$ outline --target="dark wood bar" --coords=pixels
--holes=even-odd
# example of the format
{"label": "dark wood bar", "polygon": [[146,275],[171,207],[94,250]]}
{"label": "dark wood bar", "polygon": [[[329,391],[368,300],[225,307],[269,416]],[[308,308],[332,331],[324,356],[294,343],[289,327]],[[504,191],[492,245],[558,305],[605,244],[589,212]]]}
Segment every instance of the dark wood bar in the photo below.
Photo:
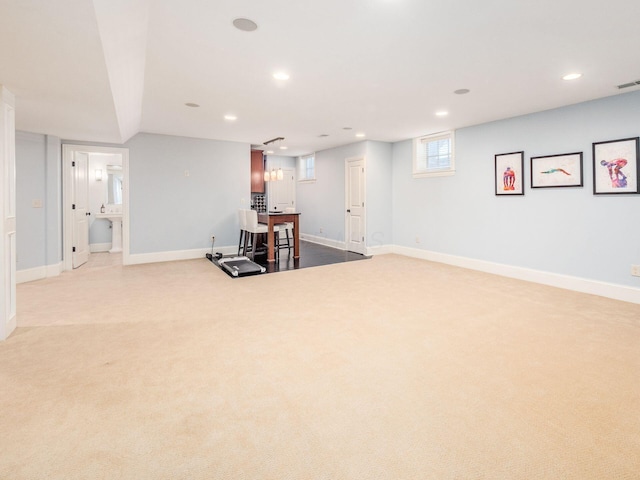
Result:
{"label": "dark wood bar", "polygon": [[268,241],[267,260],[270,264],[275,261],[275,242],[274,225],[284,223],[293,223],[294,260],[300,258],[299,233],[299,217],[300,213],[278,213],[270,212],[268,213],[258,213],[258,221],[268,225]]}

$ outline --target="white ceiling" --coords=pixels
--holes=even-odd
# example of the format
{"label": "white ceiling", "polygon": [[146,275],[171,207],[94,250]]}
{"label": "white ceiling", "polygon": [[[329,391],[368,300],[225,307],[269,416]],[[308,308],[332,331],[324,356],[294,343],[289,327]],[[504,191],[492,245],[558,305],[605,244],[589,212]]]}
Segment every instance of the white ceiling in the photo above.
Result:
{"label": "white ceiling", "polygon": [[[358,141],[354,134],[361,132],[370,140],[393,141],[585,101],[638,89],[617,90],[616,85],[639,79],[640,2],[632,0],[421,0],[0,0],[0,82],[16,95],[18,129],[55,135],[65,139],[122,143],[140,131],[260,144],[275,137],[284,136],[288,155],[297,155]],[[255,32],[238,31],[231,22],[238,17],[250,18],[259,25]],[[575,71],[585,74],[580,80],[564,82],[561,75]],[[287,81],[273,80],[272,73],[285,69],[292,77]],[[454,95],[454,89],[469,88],[468,95]],[[237,114],[236,122],[225,121],[224,114]],[[434,116],[439,109],[451,112],[445,117]],[[198,103],[200,108],[185,107],[186,102]]]}

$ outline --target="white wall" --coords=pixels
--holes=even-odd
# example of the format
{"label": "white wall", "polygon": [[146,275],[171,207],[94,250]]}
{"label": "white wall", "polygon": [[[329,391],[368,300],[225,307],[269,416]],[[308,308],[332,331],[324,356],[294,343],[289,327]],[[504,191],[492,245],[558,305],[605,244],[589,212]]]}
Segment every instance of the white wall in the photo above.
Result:
{"label": "white wall", "polygon": [[[237,209],[250,207],[250,144],[148,134],[139,134],[123,146],[130,149],[130,251],[132,255],[141,254],[142,261],[168,260],[167,255],[154,256],[153,253],[196,251],[211,248],[211,235],[216,235],[216,247],[232,247],[236,245],[238,232]],[[18,221],[17,244],[21,281],[27,281],[59,273],[62,267],[62,175],[61,142],[58,138],[39,134],[19,132],[16,144]],[[108,225],[108,221],[96,221],[91,231],[91,243],[110,243],[111,237],[108,227],[98,234],[95,228],[100,222]],[[117,147],[121,145],[65,140],[64,143]],[[33,199],[43,199],[43,209],[32,208]],[[90,167],[89,180],[95,183],[95,162]],[[92,216],[99,211],[97,196],[91,206]],[[106,186],[106,166],[103,170],[103,182]],[[54,264],[58,270],[49,269]]]}
{"label": "white wall", "polygon": [[392,244],[392,144],[374,141],[363,141],[353,144],[321,151],[315,153],[316,181],[312,183],[297,183],[297,202],[300,213],[301,233],[312,240],[343,248],[345,240],[344,230],[345,226],[345,162],[346,158],[361,157],[365,158],[366,232],[366,247],[375,247]]}
{"label": "white wall", "polygon": [[[456,131],[456,175],[449,177],[412,179],[411,141],[393,144],[393,221],[394,243],[401,246],[620,285],[640,287],[640,278],[630,276],[630,264],[640,264],[640,195],[593,195],[592,142],[640,136],[640,91],[463,129]],[[584,151],[584,188],[530,189],[530,157],[573,152]],[[525,151],[525,196],[496,196],[494,192],[494,154],[521,150]]]}
{"label": "white wall", "polygon": [[16,236],[17,260],[16,269],[20,271],[59,264],[62,258],[61,208],[61,167],[60,140],[55,137],[25,132],[16,132]]}
{"label": "white wall", "polygon": [[45,162],[46,179],[45,183],[46,193],[45,207],[46,227],[46,265],[50,267],[52,266],[61,265],[63,256],[62,227],[62,169],[61,140],[57,137],[46,135],[45,140],[46,153]]}
{"label": "white wall", "polygon": [[367,142],[363,141],[341,147],[315,152],[315,159],[316,181],[311,183],[297,183],[296,188],[296,195],[297,207],[300,212],[300,232],[304,234],[325,239],[329,244],[344,243],[345,239],[344,231],[345,225],[345,159],[351,157],[366,156],[367,148]]}
{"label": "white wall", "polygon": [[[46,220],[44,204],[46,195],[45,183],[46,171],[46,136],[22,132],[16,132],[16,232],[17,254],[16,270],[21,270],[46,264]],[[38,208],[33,206],[34,201],[42,202],[42,207]]]}
{"label": "white wall", "polygon": [[273,167],[277,170],[279,168],[291,168],[295,170],[297,165],[295,157],[291,157],[279,155],[266,155],[266,169],[270,171]]}
{"label": "white wall", "polygon": [[367,234],[366,243],[367,247],[375,247],[393,244],[392,225],[392,173],[392,145],[385,142],[368,141],[366,152],[366,212]]}
{"label": "white wall", "polygon": [[130,213],[130,251],[131,255],[159,252],[178,251],[210,248],[212,235],[216,236],[216,246],[237,246],[238,233],[237,208],[250,208],[250,144],[140,133],[124,145],[129,149]]}
{"label": "white wall", "polygon": [[[365,141],[316,153],[316,182],[295,185],[302,234],[324,238],[330,243],[344,243],[344,159],[363,155],[367,162],[367,247],[390,244],[419,251],[431,252],[640,289],[640,278],[630,276],[630,264],[640,264],[640,195],[593,196],[591,152],[592,142],[640,136],[640,91],[458,130],[456,134],[456,176],[413,180],[411,173],[411,140],[393,144]],[[148,134],[139,134],[125,145],[130,149],[130,184],[131,254],[140,254],[209,248],[211,235],[216,234],[216,246],[234,246],[238,240],[237,208],[248,208],[250,200],[250,144]],[[60,155],[59,139],[33,134],[19,134],[17,142],[18,244],[19,268],[46,265],[61,259]],[[576,151],[584,151],[584,188],[529,189],[529,157]],[[494,154],[525,150],[525,196],[495,197],[494,193]],[[32,199],[45,198],[45,213],[31,207]]]}

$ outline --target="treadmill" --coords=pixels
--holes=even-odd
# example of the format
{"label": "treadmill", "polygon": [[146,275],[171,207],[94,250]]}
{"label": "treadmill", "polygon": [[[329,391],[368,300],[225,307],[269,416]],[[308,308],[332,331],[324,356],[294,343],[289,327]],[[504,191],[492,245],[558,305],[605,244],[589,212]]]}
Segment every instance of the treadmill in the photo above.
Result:
{"label": "treadmill", "polygon": [[224,257],[217,260],[218,265],[230,275],[234,277],[239,277],[266,273],[266,268],[254,262],[245,256],[235,256],[233,257]]}

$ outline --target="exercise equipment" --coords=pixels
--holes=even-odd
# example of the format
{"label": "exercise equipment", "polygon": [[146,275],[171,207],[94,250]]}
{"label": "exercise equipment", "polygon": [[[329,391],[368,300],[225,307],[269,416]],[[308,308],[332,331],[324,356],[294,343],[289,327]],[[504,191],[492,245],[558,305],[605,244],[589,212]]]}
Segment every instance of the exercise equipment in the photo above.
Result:
{"label": "exercise equipment", "polygon": [[230,275],[234,277],[237,277],[261,274],[266,272],[266,268],[254,262],[245,256],[236,256],[232,257],[224,257],[211,260],[216,263],[225,271]]}

